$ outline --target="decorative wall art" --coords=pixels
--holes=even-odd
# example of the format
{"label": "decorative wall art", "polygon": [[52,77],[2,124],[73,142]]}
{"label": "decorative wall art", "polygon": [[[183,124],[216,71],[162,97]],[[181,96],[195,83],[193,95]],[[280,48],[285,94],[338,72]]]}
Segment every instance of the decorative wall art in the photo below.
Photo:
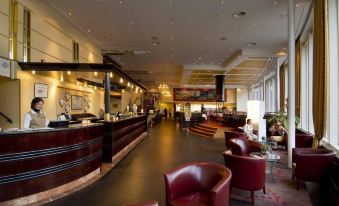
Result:
{"label": "decorative wall art", "polygon": [[215,89],[194,88],[173,88],[173,93],[174,101],[189,101],[208,102],[215,102],[215,96],[216,92]]}
{"label": "decorative wall art", "polygon": [[46,84],[39,83],[35,83],[34,88],[34,97],[47,98],[48,96],[48,85]]}
{"label": "decorative wall art", "polygon": [[74,110],[82,110],[83,108],[84,99],[83,96],[72,95],[71,98],[71,109]]}

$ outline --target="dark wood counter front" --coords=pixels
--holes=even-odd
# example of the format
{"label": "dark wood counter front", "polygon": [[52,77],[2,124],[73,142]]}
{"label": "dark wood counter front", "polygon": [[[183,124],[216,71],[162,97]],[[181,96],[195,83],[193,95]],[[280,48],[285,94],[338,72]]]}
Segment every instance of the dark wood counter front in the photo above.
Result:
{"label": "dark wood counter front", "polygon": [[39,130],[20,132],[10,132],[0,134],[0,201],[4,201],[30,195],[44,191],[63,185],[86,175],[99,168],[101,164],[102,151],[103,125],[92,125],[90,126],[81,126],[64,129],[43,130]]}
{"label": "dark wood counter front", "polygon": [[112,157],[118,153],[139,137],[139,136],[147,132],[147,121],[146,116],[140,116],[118,121],[112,122],[104,122],[104,127],[103,154],[103,162],[112,162]]}

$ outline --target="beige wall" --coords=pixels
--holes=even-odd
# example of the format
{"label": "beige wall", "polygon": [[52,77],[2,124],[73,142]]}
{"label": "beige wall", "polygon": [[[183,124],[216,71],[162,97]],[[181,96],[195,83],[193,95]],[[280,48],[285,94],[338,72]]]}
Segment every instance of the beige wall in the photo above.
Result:
{"label": "beige wall", "polygon": [[8,57],[9,51],[9,42],[8,44],[9,38],[9,1],[7,0],[0,0],[0,42],[0,56],[4,57]]}
{"label": "beige wall", "polygon": [[[87,95],[91,101],[91,107],[88,112],[92,113],[98,116],[99,109],[102,108],[104,109],[104,92],[100,90],[95,90],[91,88],[80,86],[65,82],[60,82],[59,80],[43,76],[38,75],[34,75],[30,72],[18,71],[18,77],[20,80],[21,102],[20,106],[21,110],[20,114],[21,120],[25,113],[30,110],[30,105],[31,101],[34,97],[34,83],[43,83],[48,85],[48,98],[44,98],[44,110],[49,120],[54,120],[58,117],[56,116],[65,110],[59,106],[59,99],[64,96],[65,92],[68,91],[73,95],[83,96]],[[85,110],[72,110],[71,113],[83,113]],[[70,100],[68,103],[71,104]],[[21,124],[22,127],[22,120]]]}
{"label": "beige wall", "polygon": [[226,103],[236,103],[236,89],[226,89],[227,95]]}
{"label": "beige wall", "polygon": [[4,113],[7,116],[13,121],[13,124],[8,123],[3,117],[0,117],[0,128],[4,129],[9,128],[19,128],[20,122],[20,115],[19,111],[20,107],[20,93],[19,88],[20,90],[20,84],[19,80],[12,80],[8,79],[0,78],[0,92],[1,96],[0,107],[0,112]]}

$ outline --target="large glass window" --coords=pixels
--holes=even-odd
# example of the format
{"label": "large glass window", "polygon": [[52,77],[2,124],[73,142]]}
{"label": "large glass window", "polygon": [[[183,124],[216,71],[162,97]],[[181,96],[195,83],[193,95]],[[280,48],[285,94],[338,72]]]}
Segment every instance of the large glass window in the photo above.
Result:
{"label": "large glass window", "polygon": [[303,43],[302,41],[301,50],[301,109],[301,118],[300,116],[301,122],[301,128],[306,130],[312,133],[314,133],[313,119],[313,110],[312,106],[313,98],[312,100],[313,94],[312,96],[313,88],[313,35],[310,31],[306,35],[305,41]]}
{"label": "large glass window", "polygon": [[338,13],[339,7],[338,9],[339,1],[337,0],[328,0],[328,30],[329,28],[328,35],[329,43],[328,60],[329,64],[328,79],[328,87],[327,93],[328,97],[327,114],[327,125],[326,136],[329,142],[333,145],[338,146],[339,144],[339,130],[338,132],[339,125],[338,121],[339,111],[338,113],[339,102],[338,98],[339,94],[339,87],[338,56],[339,58],[338,51],[338,21],[339,23],[338,17]]}

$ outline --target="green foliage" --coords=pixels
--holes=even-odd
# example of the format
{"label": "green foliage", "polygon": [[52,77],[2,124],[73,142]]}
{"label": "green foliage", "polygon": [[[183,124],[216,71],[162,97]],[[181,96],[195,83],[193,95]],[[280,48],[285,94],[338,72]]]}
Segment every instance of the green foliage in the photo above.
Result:
{"label": "green foliage", "polygon": [[261,150],[263,153],[270,152],[272,150],[272,146],[269,144],[263,143],[261,146]]}
{"label": "green foliage", "polygon": [[[285,107],[287,111],[287,104],[285,104],[283,108],[278,112],[277,112],[271,117],[267,119],[267,122],[269,126],[272,126],[274,123],[279,121],[282,125],[284,128],[288,130],[288,119],[287,112],[285,112]],[[295,118],[295,123],[297,127],[300,123],[300,119],[297,115]]]}

